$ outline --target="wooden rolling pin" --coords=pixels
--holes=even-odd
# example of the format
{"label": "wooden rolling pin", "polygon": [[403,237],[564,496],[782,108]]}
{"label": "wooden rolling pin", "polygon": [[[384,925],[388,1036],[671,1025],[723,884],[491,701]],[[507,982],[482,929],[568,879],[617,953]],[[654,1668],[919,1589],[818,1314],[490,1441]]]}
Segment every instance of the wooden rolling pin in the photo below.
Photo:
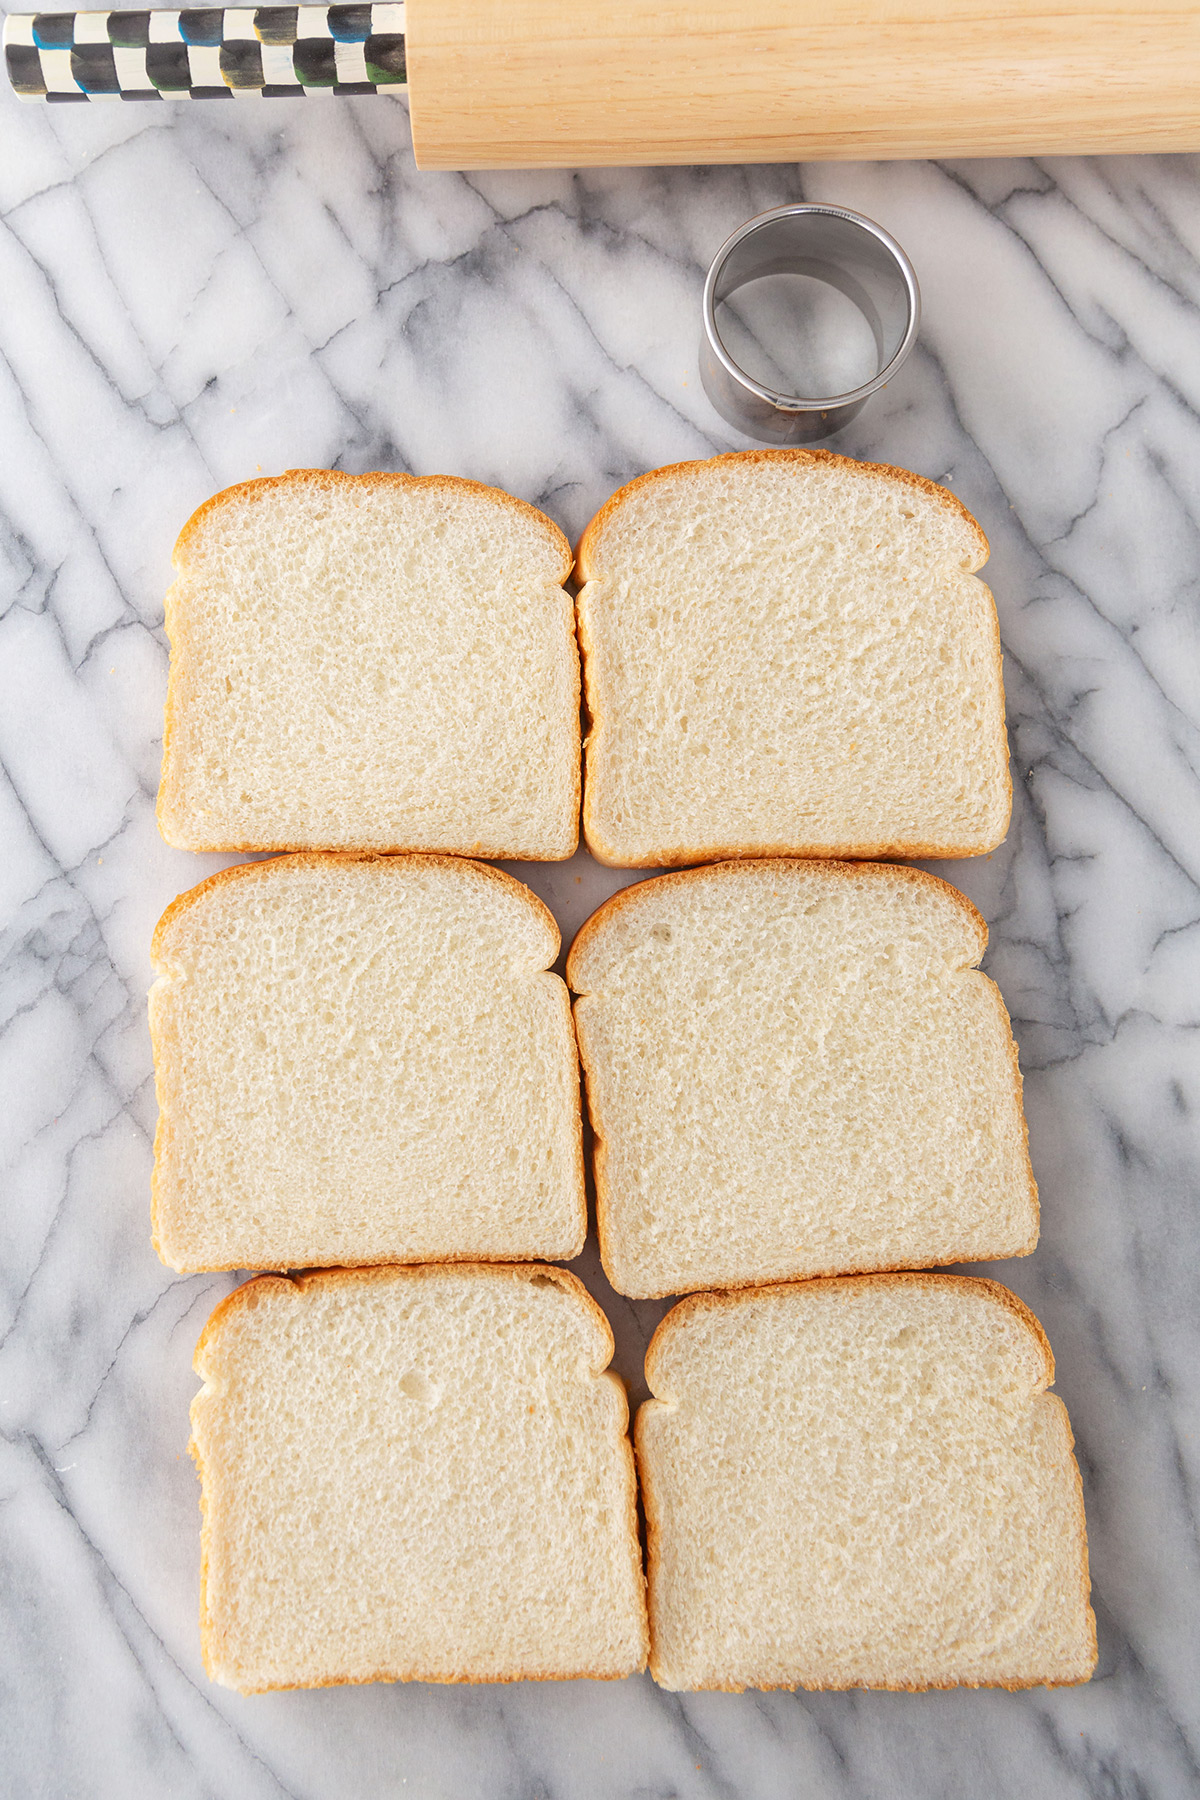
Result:
{"label": "wooden rolling pin", "polygon": [[[35,98],[199,96],[396,90],[408,82],[416,162],[426,169],[735,162],[1193,150],[1200,147],[1200,7],[1195,0],[1137,0],[1106,6],[1088,0],[642,0],[394,0],[387,4],[10,16],[5,35],[10,76],[19,93]],[[174,79],[157,80],[147,69],[167,66],[163,45],[176,55]],[[139,33],[149,59],[138,65]]]}

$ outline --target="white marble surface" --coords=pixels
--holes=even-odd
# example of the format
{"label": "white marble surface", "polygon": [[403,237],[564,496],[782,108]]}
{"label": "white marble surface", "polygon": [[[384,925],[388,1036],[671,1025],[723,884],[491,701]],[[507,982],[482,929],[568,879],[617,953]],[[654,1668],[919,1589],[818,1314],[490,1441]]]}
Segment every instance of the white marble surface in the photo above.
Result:
{"label": "white marble surface", "polygon": [[[1197,601],[1200,584],[1200,159],[424,176],[412,170],[403,105],[389,99],[37,109],[0,94],[0,895],[4,916],[0,1422],[0,1787],[6,1795],[607,1800],[1161,1797],[1200,1793],[1197,1109],[1200,1104],[1200,760]],[[990,962],[1019,1030],[1044,1228],[1036,1256],[1000,1270],[1045,1321],[1080,1444],[1102,1656],[1092,1684],[1063,1692],[670,1697],[651,1684],[339,1690],[244,1699],[207,1684],[197,1646],[197,1486],[186,1452],[193,1342],[228,1278],[172,1278],[149,1247],[147,1190],[154,1107],[144,1007],[150,931],[165,902],[219,863],[165,849],[153,821],[166,656],[160,614],[173,537],[192,507],[224,483],[297,464],[454,471],[511,489],[576,531],[617,484],[647,467],[739,444],[711,413],[695,377],[701,269],[725,233],[754,211],[802,195],[857,206],[893,229],[918,265],[927,303],[921,342],[902,375],[835,447],[946,478],[986,525],[1006,650],[1017,809],[1009,843],[990,860],[946,868],[991,921]],[[556,905],[567,935],[620,878],[580,860],[521,871]],[[658,1308],[613,1302],[621,1369],[633,1377]]]}

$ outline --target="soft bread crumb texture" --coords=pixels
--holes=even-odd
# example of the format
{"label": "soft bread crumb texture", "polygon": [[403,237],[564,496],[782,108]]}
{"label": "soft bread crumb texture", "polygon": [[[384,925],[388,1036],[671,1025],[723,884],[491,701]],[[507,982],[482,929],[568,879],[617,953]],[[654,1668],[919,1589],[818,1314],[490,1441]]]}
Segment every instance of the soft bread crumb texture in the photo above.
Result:
{"label": "soft bread crumb texture", "polygon": [[1097,1660],[1081,1488],[1066,1409],[1043,1391],[1054,1375],[1042,1329],[1018,1300],[998,1285],[943,1274],[819,1281],[684,1301],[663,1320],[647,1354],[647,1379],[655,1396],[637,1415],[638,1460],[648,1527],[652,1674],[666,1688],[1033,1686],[1086,1681]]}
{"label": "soft bread crumb texture", "polygon": [[454,1259],[570,1259],[582,1249],[586,1227],[577,1057],[567,989],[549,969],[560,939],[553,917],[527,888],[500,871],[451,857],[345,857],[311,854],[240,866],[208,880],[172,904],[156,932],[150,1012],[159,1105],[153,1195],[155,1244],[173,1269],[284,1268]]}
{"label": "soft bread crumb texture", "polygon": [[591,731],[587,746],[583,831],[595,856],[615,866],[670,865],[735,855],[960,856],[992,850],[1007,832],[1011,803],[998,623],[990,592],[973,573],[987,557],[987,541],[973,518],[949,492],[910,473],[813,450],[744,452],[661,469],[621,489],[589,525],[579,545],[577,609]]}
{"label": "soft bread crumb texture", "polygon": [[986,926],[972,905],[950,885],[918,870],[882,865],[772,859],[732,862],[645,881],[618,894],[593,915],[575,941],[567,965],[594,1133],[599,1236],[604,1266],[616,1291],[638,1298],[822,1274],[914,1267],[1027,1254],[1039,1234],[1037,1192],[1029,1161],[1016,1050],[1000,991],[975,968],[986,946]]}
{"label": "soft bread crumb texture", "polygon": [[178,578],[165,599],[171,658],[158,822],[169,843],[195,850],[328,848],[444,851],[554,861],[572,855],[579,836],[579,675],[571,601],[561,589],[571,567],[570,549],[556,526],[535,509],[487,487],[458,478],[306,471],[246,483],[218,494],[191,518],[175,548]]}
{"label": "soft bread crumb texture", "polygon": [[200,1340],[195,1366],[205,1385],[192,1404],[193,1451],[203,1483],[202,1637],[206,1667],[213,1679],[246,1692],[379,1680],[485,1681],[627,1675],[646,1664],[646,1623],[625,1390],[605,1369],[613,1349],[606,1320],[579,1283],[565,1272],[530,1266],[358,1270],[251,1281],[217,1309]]}

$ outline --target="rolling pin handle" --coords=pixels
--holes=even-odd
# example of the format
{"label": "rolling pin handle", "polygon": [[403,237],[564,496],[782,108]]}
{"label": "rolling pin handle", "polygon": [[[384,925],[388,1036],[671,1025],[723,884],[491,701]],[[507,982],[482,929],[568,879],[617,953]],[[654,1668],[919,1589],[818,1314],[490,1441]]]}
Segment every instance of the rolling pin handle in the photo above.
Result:
{"label": "rolling pin handle", "polygon": [[295,97],[324,92],[340,95],[370,94],[407,85],[404,0],[348,4],[106,11],[12,15],[5,19],[3,38],[6,68],[13,90],[23,99],[59,103],[108,98],[136,101],[168,98]]}

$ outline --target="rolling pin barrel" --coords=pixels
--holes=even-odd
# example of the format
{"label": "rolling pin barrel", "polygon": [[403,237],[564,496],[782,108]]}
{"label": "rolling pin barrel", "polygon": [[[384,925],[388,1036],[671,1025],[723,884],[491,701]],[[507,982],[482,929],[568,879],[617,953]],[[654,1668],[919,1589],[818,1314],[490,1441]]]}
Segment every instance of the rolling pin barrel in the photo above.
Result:
{"label": "rolling pin barrel", "polygon": [[1121,8],[1083,0],[834,0],[609,0],[586,6],[575,0],[408,0],[408,45],[414,142],[419,166],[430,168],[708,163],[1184,150],[1200,148],[1200,10],[1193,0],[1163,0]]}
{"label": "rolling pin barrel", "polygon": [[429,169],[779,161],[1194,150],[1200,147],[1200,8],[1191,0],[1121,8],[1080,0],[819,0],[586,0],[409,0],[399,3],[13,16],[5,24],[7,67],[16,91],[39,100],[375,92],[408,84],[417,163]]}

